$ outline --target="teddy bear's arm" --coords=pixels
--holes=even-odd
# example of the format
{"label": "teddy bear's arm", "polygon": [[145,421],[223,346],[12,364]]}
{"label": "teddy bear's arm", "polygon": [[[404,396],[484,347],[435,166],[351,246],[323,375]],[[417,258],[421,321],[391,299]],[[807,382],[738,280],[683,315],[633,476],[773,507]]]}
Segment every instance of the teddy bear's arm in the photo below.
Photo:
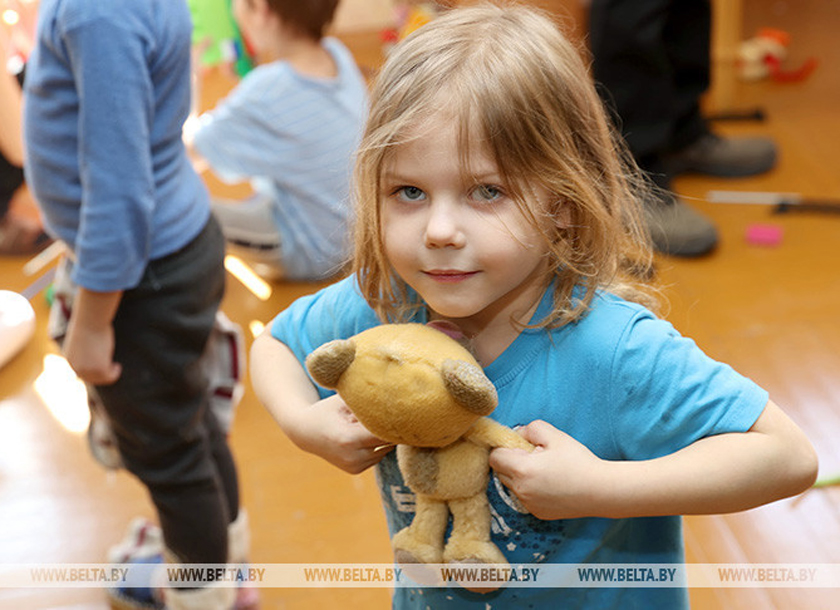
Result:
{"label": "teddy bear's arm", "polygon": [[473,443],[491,448],[503,447],[504,448],[519,448],[530,452],[536,447],[512,429],[486,417],[485,417],[478,420],[465,434],[465,438]]}

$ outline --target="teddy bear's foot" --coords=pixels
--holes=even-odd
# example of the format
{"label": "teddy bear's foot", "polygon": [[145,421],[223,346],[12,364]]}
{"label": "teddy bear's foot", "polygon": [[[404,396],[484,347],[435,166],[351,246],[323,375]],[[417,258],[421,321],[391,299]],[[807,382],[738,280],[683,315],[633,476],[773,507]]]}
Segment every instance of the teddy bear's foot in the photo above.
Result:
{"label": "teddy bear's foot", "polygon": [[[439,586],[443,584],[440,573],[436,565],[429,565],[420,561],[411,553],[403,549],[395,549],[395,562],[402,571],[402,575],[408,578],[419,586],[424,586],[428,587]],[[439,565],[439,561],[434,563]]]}
{"label": "teddy bear's foot", "polygon": [[422,540],[409,526],[393,536],[392,543],[396,558],[399,563],[443,563],[443,549],[441,544],[431,544]]}
{"label": "teddy bear's foot", "polygon": [[439,564],[443,562],[443,550],[441,546],[421,542],[409,527],[395,534],[393,542],[395,561],[401,568],[406,576],[421,586],[438,586],[442,584],[439,572],[435,567],[428,566],[425,564]]}
{"label": "teddy bear's foot", "polygon": [[508,561],[495,544],[488,541],[481,541],[461,539],[462,540],[451,540],[447,545],[443,555],[443,561],[446,563],[489,564],[500,564],[507,565]]}
{"label": "teddy bear's foot", "polygon": [[[462,540],[449,541],[444,552],[444,562],[451,564],[496,564],[509,565],[507,560],[495,544],[486,541]],[[467,581],[457,581],[461,587],[475,593],[490,593],[500,588],[503,584],[474,583]]]}

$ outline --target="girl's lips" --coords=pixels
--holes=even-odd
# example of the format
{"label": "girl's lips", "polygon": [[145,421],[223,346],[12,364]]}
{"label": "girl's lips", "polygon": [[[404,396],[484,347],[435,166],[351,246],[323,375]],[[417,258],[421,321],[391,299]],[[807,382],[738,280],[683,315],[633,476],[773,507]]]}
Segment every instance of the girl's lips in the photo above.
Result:
{"label": "girl's lips", "polygon": [[447,270],[431,270],[423,272],[428,276],[435,281],[447,283],[456,283],[467,279],[479,273],[475,271]]}

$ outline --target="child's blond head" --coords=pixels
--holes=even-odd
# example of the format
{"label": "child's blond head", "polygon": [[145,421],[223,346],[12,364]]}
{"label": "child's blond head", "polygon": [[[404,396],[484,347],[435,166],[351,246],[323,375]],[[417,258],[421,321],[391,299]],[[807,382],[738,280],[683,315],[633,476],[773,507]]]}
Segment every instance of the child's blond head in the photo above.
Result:
{"label": "child's blond head", "polygon": [[[408,293],[405,284],[393,274],[384,253],[381,236],[380,183],[383,167],[393,151],[413,128],[438,112],[450,112],[459,120],[465,168],[468,167],[469,142],[479,140],[496,163],[503,181],[526,215],[543,234],[552,258],[545,284],[556,278],[555,309],[547,324],[561,324],[579,317],[597,288],[606,288],[649,304],[630,276],[649,273],[652,258],[639,217],[636,188],[640,182],[633,164],[615,136],[578,49],[563,36],[548,17],[532,9],[488,4],[449,11],[415,33],[395,48],[376,81],[371,96],[371,112],[356,165],[357,215],[355,266],[363,293],[381,317],[393,319],[402,316]],[[552,194],[550,205],[537,210],[528,185],[540,185]],[[575,285],[586,287],[586,296],[581,303],[570,298]]]}

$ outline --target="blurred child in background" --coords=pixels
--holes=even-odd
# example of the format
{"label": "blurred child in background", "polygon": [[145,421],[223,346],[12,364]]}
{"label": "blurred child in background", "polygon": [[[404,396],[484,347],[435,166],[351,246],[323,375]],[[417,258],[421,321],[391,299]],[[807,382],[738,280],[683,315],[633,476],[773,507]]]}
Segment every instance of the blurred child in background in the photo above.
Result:
{"label": "blurred child in background", "polygon": [[351,208],[348,201],[352,157],[360,137],[367,110],[367,86],[349,50],[335,38],[324,37],[324,31],[332,19],[339,0],[233,0],[233,14],[258,64],[216,108],[200,117],[195,133],[186,135],[193,148],[221,178],[230,181],[250,180],[256,195],[241,202],[215,200],[213,207],[228,241],[264,276],[297,280],[317,280],[337,274],[348,261]]}
{"label": "blurred child in background", "polygon": [[[30,58],[25,89],[24,129],[27,179],[44,214],[46,225],[73,252],[72,281],[79,286],[62,349],[79,378],[94,386],[111,423],[123,465],[147,487],[158,515],[169,561],[212,564],[244,561],[248,527],[240,507],[236,467],[224,433],[209,407],[208,383],[200,363],[224,292],[224,238],[210,210],[208,192],[188,159],[181,132],[190,107],[191,19],[186,3],[169,0],[43,0],[40,4],[36,46]],[[212,587],[155,591],[131,588],[111,591],[115,603],[141,603],[150,608],[225,610],[235,607],[236,589]]]}

